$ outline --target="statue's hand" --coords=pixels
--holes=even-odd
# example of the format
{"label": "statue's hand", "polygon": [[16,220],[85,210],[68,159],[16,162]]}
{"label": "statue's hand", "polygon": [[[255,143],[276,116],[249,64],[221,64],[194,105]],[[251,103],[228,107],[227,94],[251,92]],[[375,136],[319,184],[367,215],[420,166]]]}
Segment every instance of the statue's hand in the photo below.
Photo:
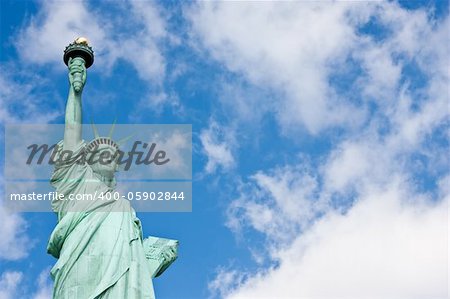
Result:
{"label": "statue's hand", "polygon": [[164,259],[166,263],[170,263],[174,261],[177,257],[178,256],[177,251],[177,249],[173,247],[169,247],[164,251],[162,252],[162,256]]}
{"label": "statue's hand", "polygon": [[69,73],[69,80],[71,88],[76,92],[74,93],[81,93],[82,90],[86,81],[86,74],[87,74],[84,60],[81,58],[77,57],[75,58],[70,58],[68,63]]}

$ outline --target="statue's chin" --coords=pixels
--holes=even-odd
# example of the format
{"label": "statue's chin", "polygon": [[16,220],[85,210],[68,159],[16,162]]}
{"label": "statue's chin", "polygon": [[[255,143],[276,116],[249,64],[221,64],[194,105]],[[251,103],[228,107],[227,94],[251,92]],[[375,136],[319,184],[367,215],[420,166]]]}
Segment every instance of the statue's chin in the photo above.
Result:
{"label": "statue's chin", "polygon": [[93,169],[94,173],[95,173],[100,177],[103,182],[108,183],[113,183],[114,185],[115,179],[114,173],[115,172],[104,169],[103,169],[96,167],[91,168]]}

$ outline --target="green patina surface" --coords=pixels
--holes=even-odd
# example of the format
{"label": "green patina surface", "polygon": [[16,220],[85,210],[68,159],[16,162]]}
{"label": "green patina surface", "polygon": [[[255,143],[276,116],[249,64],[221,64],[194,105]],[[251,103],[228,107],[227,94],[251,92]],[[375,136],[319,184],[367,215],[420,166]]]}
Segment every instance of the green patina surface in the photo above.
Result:
{"label": "green patina surface", "polygon": [[[50,272],[54,281],[53,298],[89,298],[155,298],[151,279],[158,276],[177,258],[178,241],[152,237],[143,240],[142,225],[128,201],[120,199],[106,202],[99,200],[81,202],[77,201],[54,201],[51,206],[58,215],[58,222],[50,238],[47,251],[58,260]],[[76,154],[73,159],[64,159],[56,164],[51,182],[57,191],[67,196],[71,194],[97,194],[114,191],[116,183],[113,175],[117,169],[117,164],[114,160],[108,165],[92,165],[76,163]],[[72,57],[67,61],[69,72],[69,94],[66,107],[64,140],[60,142],[57,155],[64,150],[69,150],[78,155],[88,147],[81,134],[82,106],[81,96],[86,80],[86,73],[85,59],[78,57]],[[102,149],[113,152],[117,149],[109,145],[102,145]],[[79,47],[87,44],[84,39],[76,45]],[[89,153],[95,155],[99,153]]]}

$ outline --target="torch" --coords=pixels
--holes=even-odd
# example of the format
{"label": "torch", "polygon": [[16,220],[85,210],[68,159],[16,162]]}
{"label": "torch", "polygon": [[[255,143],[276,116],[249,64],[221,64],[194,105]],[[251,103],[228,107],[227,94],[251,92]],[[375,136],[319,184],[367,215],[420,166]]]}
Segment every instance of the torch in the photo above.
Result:
{"label": "torch", "polygon": [[[94,60],[94,53],[92,49],[88,44],[88,40],[83,37],[79,37],[72,43],[67,46],[64,51],[63,59],[65,64],[68,65],[70,58],[75,59],[81,59],[87,69],[93,64]],[[83,85],[82,74],[81,72],[76,72],[72,74],[74,79],[73,86],[75,91],[78,92],[80,91]]]}

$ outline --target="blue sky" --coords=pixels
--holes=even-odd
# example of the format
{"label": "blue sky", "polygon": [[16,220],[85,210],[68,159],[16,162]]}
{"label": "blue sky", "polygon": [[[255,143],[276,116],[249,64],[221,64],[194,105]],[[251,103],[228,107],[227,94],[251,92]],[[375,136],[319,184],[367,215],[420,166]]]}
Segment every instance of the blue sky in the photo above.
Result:
{"label": "blue sky", "polygon": [[[193,213],[139,213],[145,234],[180,239],[179,258],[162,277],[154,280],[156,295],[161,298],[252,297],[269,296],[320,298],[447,298],[447,271],[449,174],[448,169],[448,1],[356,2],[207,2],[89,1],[81,2],[7,1],[0,2],[1,16],[0,93],[1,97],[0,120],[3,126],[9,123],[63,123],[68,84],[61,50],[77,36],[87,36],[96,52],[96,61],[88,73],[88,81],[83,93],[84,122],[111,123],[116,115],[118,123],[193,124]],[[55,261],[46,251],[46,243],[56,221],[55,215],[48,213],[8,214],[2,207],[0,253],[0,298],[47,298],[52,285],[46,274]]]}

